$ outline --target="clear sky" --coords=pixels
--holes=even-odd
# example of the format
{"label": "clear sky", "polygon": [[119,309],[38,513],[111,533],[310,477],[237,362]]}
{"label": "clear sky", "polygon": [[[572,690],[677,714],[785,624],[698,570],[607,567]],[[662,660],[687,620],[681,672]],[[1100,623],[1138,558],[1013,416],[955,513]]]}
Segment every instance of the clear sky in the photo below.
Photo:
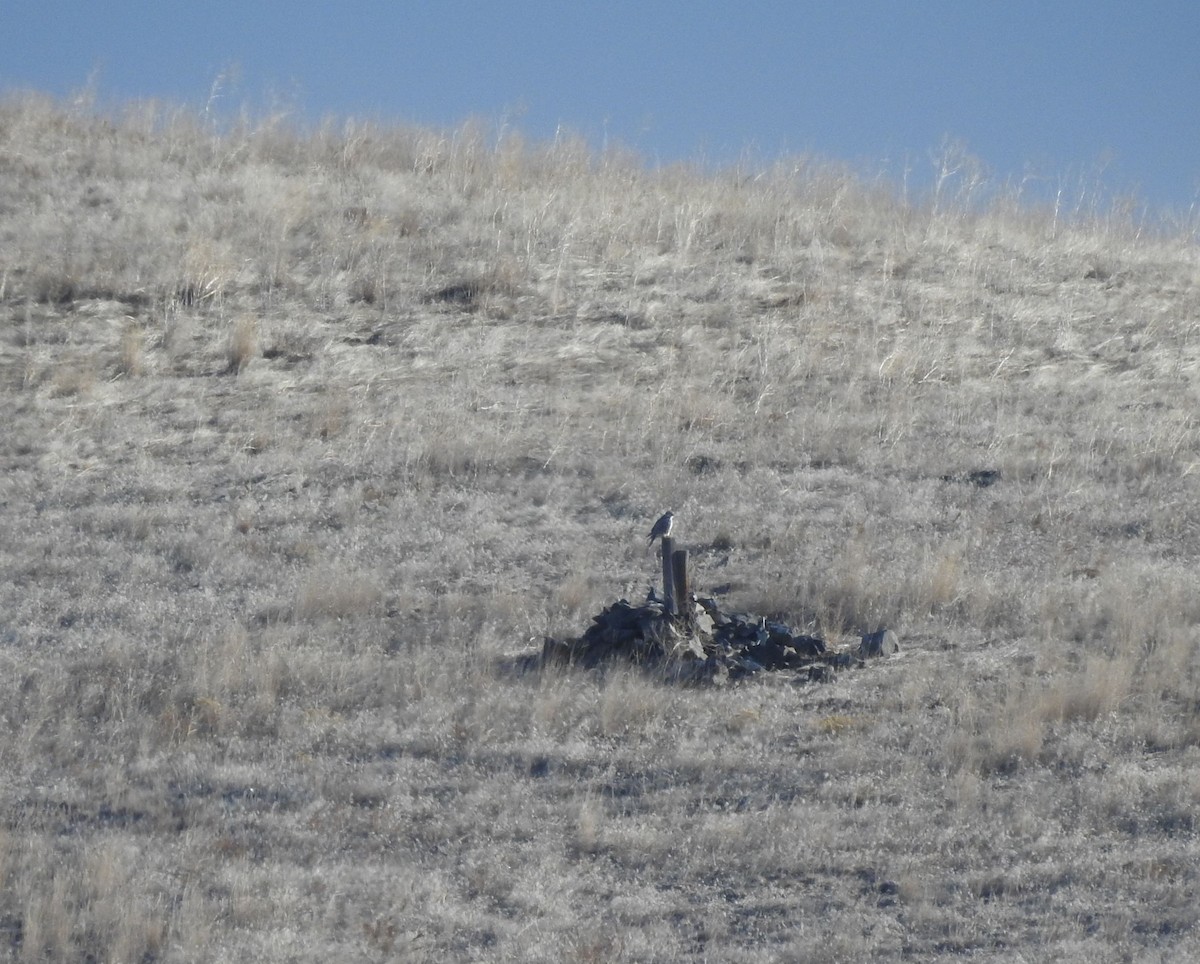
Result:
{"label": "clear sky", "polygon": [[917,184],[932,171],[930,156],[947,137],[960,143],[999,181],[1033,176],[1073,186],[1098,175],[1113,194],[1135,193],[1152,207],[1188,208],[1200,195],[1200,0],[829,0],[820,3],[789,0],[578,0],[423,0],[343,2],[224,0],[108,2],[89,0],[0,0],[0,89],[32,88],[66,96],[95,77],[101,102],[150,97],[202,105],[217,77],[233,69],[237,83],[223,87],[223,108],[290,106],[307,119],[331,114],[453,127],[472,114],[518,127],[532,139],[548,138],[561,125],[583,134],[595,145],[617,140],[652,161],[730,161],[747,149],[760,161],[807,151],[871,172],[911,170]]}

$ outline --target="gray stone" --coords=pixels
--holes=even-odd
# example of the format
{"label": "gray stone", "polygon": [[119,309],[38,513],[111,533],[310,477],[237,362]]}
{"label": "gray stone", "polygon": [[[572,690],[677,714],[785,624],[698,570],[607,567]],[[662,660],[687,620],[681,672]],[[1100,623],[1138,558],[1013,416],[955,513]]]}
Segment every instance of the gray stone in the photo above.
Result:
{"label": "gray stone", "polygon": [[[744,613],[724,613],[713,599],[701,597],[681,616],[667,615],[660,604],[652,600],[636,606],[621,598],[598,613],[580,638],[561,640],[545,637],[539,663],[593,668],[620,660],[660,673],[665,680],[692,685],[712,684],[721,685],[766,671],[786,670],[802,674],[807,670],[819,670],[821,678],[830,678],[835,670],[863,664],[859,657],[848,653],[828,653],[823,639],[794,632],[784,623]],[[895,649],[885,641],[882,645],[889,653]]]}
{"label": "gray stone", "polygon": [[889,629],[882,629],[875,632],[862,635],[859,650],[859,657],[865,659],[892,655],[899,650],[897,633]]}

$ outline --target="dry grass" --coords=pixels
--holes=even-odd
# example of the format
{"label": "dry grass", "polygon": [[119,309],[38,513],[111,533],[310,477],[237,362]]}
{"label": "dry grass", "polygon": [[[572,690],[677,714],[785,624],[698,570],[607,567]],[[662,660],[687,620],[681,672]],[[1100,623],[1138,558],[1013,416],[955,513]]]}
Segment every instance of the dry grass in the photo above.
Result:
{"label": "dry grass", "polygon": [[[218,129],[186,112],[139,104],[107,119],[30,94],[0,103],[0,390],[6,417],[0,459],[0,946],[12,960],[600,960],[1189,959],[1197,956],[1200,561],[1200,433],[1193,413],[1200,360],[1200,262],[1194,236],[1154,229],[1089,200],[1074,211],[1036,211],[958,162],[928,203],[909,203],[832,166],[805,159],[757,171],[650,170],[618,152],[597,154],[570,137],[539,146],[471,124],[452,132],[346,125],[299,133],[275,118]],[[614,596],[641,597],[656,574],[643,532],[670,505],[702,588],[723,588],[733,606],[779,616],[843,645],[883,624],[900,631],[899,656],[821,687],[766,679],[719,692],[665,688],[629,671],[514,676],[505,657],[574,631]]]}
{"label": "dry grass", "polygon": [[234,320],[230,329],[226,351],[228,372],[241,373],[260,352],[258,326],[257,318],[244,315]]}

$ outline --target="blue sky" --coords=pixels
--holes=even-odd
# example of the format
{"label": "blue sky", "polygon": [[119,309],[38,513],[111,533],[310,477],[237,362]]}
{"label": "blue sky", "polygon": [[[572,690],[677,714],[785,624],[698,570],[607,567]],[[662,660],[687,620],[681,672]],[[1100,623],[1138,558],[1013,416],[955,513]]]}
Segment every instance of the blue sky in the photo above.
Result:
{"label": "blue sky", "polygon": [[1099,178],[1112,194],[1136,193],[1152,208],[1188,208],[1200,195],[1200,3],[1193,0],[1131,2],[1060,0],[893,0],[693,2],[577,2],[428,0],[421,2],[109,2],[90,0],[0,0],[0,89],[33,88],[66,96],[95,77],[102,102],[149,97],[202,105],[217,77],[233,68],[237,83],[224,86],[222,107],[263,110],[281,103],[312,119],[329,114],[452,127],[471,115],[518,126],[531,139],[549,138],[561,124],[594,142],[620,141],[653,162],[733,160],[746,150],[761,161],[808,151],[870,172],[911,170],[914,184],[930,176],[932,156],[947,137],[961,143],[997,179],[1073,187]]}

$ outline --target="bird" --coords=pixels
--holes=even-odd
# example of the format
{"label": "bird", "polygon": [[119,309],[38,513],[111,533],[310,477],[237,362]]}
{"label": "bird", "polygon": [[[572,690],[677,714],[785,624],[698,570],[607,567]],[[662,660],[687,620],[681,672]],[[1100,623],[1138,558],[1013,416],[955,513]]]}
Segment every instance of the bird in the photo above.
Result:
{"label": "bird", "polygon": [[656,538],[664,538],[670,535],[673,523],[673,512],[669,510],[657,520],[649,533],[648,546],[651,545]]}

